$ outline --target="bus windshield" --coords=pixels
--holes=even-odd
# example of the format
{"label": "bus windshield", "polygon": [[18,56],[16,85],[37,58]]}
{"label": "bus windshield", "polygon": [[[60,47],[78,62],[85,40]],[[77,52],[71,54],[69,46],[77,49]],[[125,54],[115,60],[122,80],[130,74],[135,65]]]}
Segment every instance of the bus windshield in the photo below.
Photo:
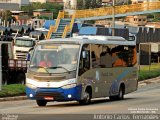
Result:
{"label": "bus windshield", "polygon": [[31,63],[29,69],[30,71],[48,73],[62,73],[75,71],[77,68],[79,52],[80,45],[74,44],[39,44],[35,49],[35,50],[32,56]]}
{"label": "bus windshield", "polygon": [[20,39],[16,39],[15,44],[15,45],[20,47],[22,46],[25,47],[23,46],[27,47],[31,47],[34,46],[33,40],[26,40]]}

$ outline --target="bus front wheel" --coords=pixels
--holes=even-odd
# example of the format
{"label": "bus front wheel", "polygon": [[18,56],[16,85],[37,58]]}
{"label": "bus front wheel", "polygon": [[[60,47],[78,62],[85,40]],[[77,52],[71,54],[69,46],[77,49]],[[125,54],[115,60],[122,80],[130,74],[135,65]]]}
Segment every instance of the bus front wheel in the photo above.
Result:
{"label": "bus front wheel", "polygon": [[79,101],[80,104],[82,105],[86,105],[90,103],[91,101],[91,93],[89,91],[85,91],[84,95],[84,99]]}
{"label": "bus front wheel", "polygon": [[36,100],[38,106],[46,106],[47,102],[48,101],[42,100]]}

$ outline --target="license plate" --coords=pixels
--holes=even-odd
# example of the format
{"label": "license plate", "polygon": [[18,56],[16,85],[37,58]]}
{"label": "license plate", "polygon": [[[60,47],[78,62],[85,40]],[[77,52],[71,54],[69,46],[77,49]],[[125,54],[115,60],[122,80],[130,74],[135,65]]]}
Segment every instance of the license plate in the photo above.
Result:
{"label": "license plate", "polygon": [[54,100],[54,98],[52,97],[44,97],[45,100]]}

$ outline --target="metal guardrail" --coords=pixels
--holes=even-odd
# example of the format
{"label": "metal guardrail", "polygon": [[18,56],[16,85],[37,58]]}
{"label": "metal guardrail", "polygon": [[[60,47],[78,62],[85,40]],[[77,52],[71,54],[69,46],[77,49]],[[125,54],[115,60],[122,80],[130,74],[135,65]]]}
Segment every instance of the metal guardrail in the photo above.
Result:
{"label": "metal guardrail", "polygon": [[[147,3],[143,3],[135,4],[127,5],[115,6],[115,15],[120,14],[124,14],[134,12],[141,12],[153,10],[160,10],[160,2],[145,2]],[[104,7],[100,8],[92,9],[80,10],[76,10],[75,12],[75,16],[76,20],[78,18],[83,18],[94,17],[103,16],[112,15],[112,8],[114,7]]]}
{"label": "metal guardrail", "polygon": [[[113,11],[113,9],[112,11],[113,6],[111,7],[104,7],[93,9],[80,10],[76,10],[72,16],[71,23],[68,25],[66,25],[64,31],[62,35],[62,38],[65,38],[67,34],[71,29],[73,26],[75,19],[80,19],[84,18],[88,19],[86,18],[96,19],[95,17],[100,17],[97,19],[102,19],[101,18],[105,19],[106,18],[101,16],[111,16]],[[128,15],[129,13],[133,13],[142,12],[146,13],[146,11],[160,10],[160,2],[144,2],[146,3],[133,4],[129,5],[125,5],[115,6],[115,16],[124,16],[124,14]],[[60,19],[64,18],[64,17],[66,13],[64,11],[60,11],[57,18],[55,26],[50,26],[50,29],[48,33],[47,38],[48,40],[51,36],[52,32],[56,32],[57,29],[59,25],[60,21]]]}
{"label": "metal guardrail", "polygon": [[54,26],[50,26],[50,28],[47,35],[47,39],[50,39],[52,33],[55,32],[56,32],[60,22],[60,19],[64,18],[64,11],[59,11],[58,18],[57,16],[56,22]]}
{"label": "metal guardrail", "polygon": [[64,33],[63,31],[62,38],[64,38],[68,35],[66,34],[71,31],[75,20],[75,14],[73,14],[71,20],[70,24],[65,26]]}

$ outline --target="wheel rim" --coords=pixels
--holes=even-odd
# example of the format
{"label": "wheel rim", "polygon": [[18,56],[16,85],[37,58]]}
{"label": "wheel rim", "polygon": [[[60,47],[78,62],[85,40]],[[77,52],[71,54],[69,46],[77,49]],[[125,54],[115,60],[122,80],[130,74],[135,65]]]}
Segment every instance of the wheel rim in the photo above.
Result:
{"label": "wheel rim", "polygon": [[122,89],[120,89],[119,94],[119,98],[122,99],[123,99],[123,93]]}
{"label": "wheel rim", "polygon": [[85,96],[86,103],[88,103],[90,99],[90,97],[89,92],[88,94],[86,91]]}

